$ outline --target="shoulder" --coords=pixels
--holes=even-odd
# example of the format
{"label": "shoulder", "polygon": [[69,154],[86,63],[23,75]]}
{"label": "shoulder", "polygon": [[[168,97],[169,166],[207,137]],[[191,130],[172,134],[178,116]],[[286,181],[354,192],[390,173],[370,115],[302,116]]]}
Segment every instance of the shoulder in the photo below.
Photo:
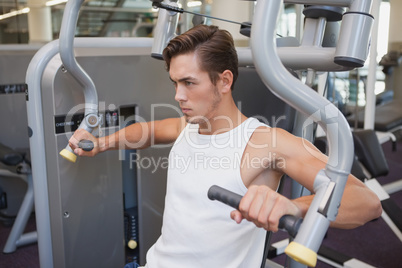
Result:
{"label": "shoulder", "polygon": [[274,128],[267,126],[258,126],[260,127],[256,128],[253,134],[250,139],[250,143],[252,143],[258,145],[264,145],[264,144],[270,147],[274,147],[279,145],[283,143],[289,142],[295,139],[296,137],[292,134],[283,129],[279,128]]}
{"label": "shoulder", "polygon": [[162,120],[165,127],[171,128],[173,130],[178,134],[176,135],[180,134],[187,125],[187,123],[184,117],[180,117],[178,118],[170,118],[163,120]]}
{"label": "shoulder", "polygon": [[282,150],[283,144],[287,144],[286,140],[291,138],[291,134],[284,130],[279,128],[273,128],[263,125],[261,125],[255,129],[250,138],[247,145],[246,151],[251,154],[257,157],[264,158],[268,156],[272,157],[277,155]]}
{"label": "shoulder", "polygon": [[312,159],[316,160],[325,161],[327,157],[319,151],[311,142],[303,138],[290,133],[283,129],[279,128],[259,127],[255,132],[251,138],[250,141],[254,148],[260,148],[263,154],[268,154],[274,158],[286,159],[287,161],[291,160],[303,162],[308,161]]}
{"label": "shoulder", "polygon": [[153,132],[157,143],[164,143],[171,142],[175,141],[186,126],[187,125],[186,121],[184,117],[179,117],[181,118],[169,118],[158,121],[153,121],[153,126],[150,127],[153,128]]}
{"label": "shoulder", "polygon": [[[253,151],[257,154],[263,156],[269,155],[271,157],[275,158],[277,157],[283,159],[290,157],[292,157],[306,147],[306,143],[309,144],[305,140],[292,134],[285,130],[280,128],[274,128],[263,126],[259,126],[254,132],[249,141],[248,148]],[[307,147],[311,147],[308,144]]]}

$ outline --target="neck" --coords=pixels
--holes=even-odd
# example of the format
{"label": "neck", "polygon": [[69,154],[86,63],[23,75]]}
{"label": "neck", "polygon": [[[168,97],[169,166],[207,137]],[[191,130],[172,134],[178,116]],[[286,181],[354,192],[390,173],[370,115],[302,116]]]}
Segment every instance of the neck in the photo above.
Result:
{"label": "neck", "polygon": [[220,105],[221,108],[217,109],[216,113],[207,121],[203,123],[199,124],[199,133],[205,135],[214,135],[219,134],[230,131],[238,126],[248,118],[242,114],[235,104],[232,98],[227,105]]}

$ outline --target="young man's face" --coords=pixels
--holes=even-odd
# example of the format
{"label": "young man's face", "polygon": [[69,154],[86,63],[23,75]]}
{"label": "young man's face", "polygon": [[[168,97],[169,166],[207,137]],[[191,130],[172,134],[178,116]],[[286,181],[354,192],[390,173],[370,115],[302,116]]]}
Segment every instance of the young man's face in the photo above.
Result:
{"label": "young man's face", "polygon": [[214,117],[218,106],[221,100],[221,96],[217,87],[218,86],[213,85],[207,72],[200,70],[197,57],[194,53],[190,53],[173,57],[171,60],[169,75],[174,84],[176,92],[175,96],[175,100],[178,101],[183,113],[188,123],[201,124]]}

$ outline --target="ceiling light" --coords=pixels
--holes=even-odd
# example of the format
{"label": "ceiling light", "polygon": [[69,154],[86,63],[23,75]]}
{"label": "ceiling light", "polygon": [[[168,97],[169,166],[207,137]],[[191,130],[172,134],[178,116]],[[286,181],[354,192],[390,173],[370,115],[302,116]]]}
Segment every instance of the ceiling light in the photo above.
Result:
{"label": "ceiling light", "polygon": [[200,1],[191,1],[187,3],[187,7],[194,7],[201,6],[202,4],[202,2]]}
{"label": "ceiling light", "polygon": [[30,8],[24,8],[19,10],[8,12],[10,13],[7,13],[0,15],[0,20],[1,20],[15,16],[27,13],[30,11]]}
{"label": "ceiling light", "polygon": [[66,2],[68,1],[66,0],[50,0],[52,1],[48,1],[44,4],[47,6],[52,6],[65,3]]}

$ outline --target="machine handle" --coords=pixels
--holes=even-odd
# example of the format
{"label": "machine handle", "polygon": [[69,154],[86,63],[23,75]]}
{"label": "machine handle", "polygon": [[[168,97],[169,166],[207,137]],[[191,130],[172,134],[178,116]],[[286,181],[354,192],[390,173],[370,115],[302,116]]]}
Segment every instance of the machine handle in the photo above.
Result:
{"label": "machine handle", "polygon": [[[98,113],[98,97],[95,85],[90,77],[78,63],[75,57],[74,50],[74,40],[80,8],[84,1],[84,0],[67,1],[60,29],[59,52],[62,63],[65,68],[82,87],[83,89],[85,108],[85,120],[82,120],[79,127],[90,132],[96,127],[99,126],[100,120]],[[68,145],[58,153],[68,161],[76,162],[77,157]]]}
{"label": "machine handle", "polygon": [[236,209],[239,209],[239,206],[242,196],[238,194],[216,185],[212,185],[214,186],[211,186],[208,192],[208,198],[211,200],[217,200]]}
{"label": "machine handle", "polygon": [[[217,200],[234,208],[238,210],[242,196],[216,185],[210,187],[208,194],[208,198],[212,200]],[[280,218],[279,223],[279,228],[285,230],[293,237],[295,237],[300,227],[302,222],[302,218],[298,218],[292,215],[285,215]]]}
{"label": "machine handle", "polygon": [[94,147],[94,143],[90,140],[82,140],[78,143],[78,147],[85,151],[92,151]]}
{"label": "machine handle", "polygon": [[[59,154],[65,159],[71,162],[75,163],[77,158],[77,157],[72,150],[68,144],[65,149],[62,150]],[[78,144],[79,148],[83,149],[85,151],[91,151],[94,147],[94,145],[92,141],[88,140],[81,140]]]}

